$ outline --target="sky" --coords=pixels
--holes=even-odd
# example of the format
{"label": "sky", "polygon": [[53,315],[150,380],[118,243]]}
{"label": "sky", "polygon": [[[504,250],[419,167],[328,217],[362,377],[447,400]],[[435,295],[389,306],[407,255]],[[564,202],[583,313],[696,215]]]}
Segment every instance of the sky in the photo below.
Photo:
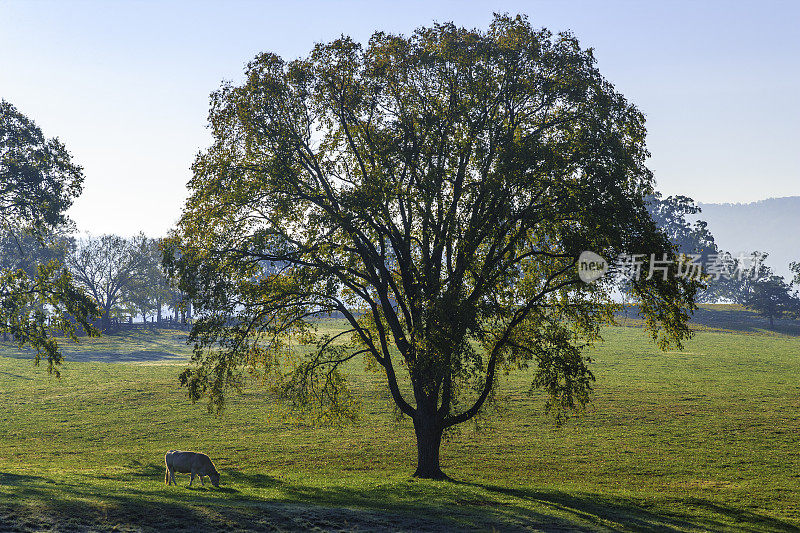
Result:
{"label": "sky", "polygon": [[0,96],[35,121],[47,135],[60,137],[85,172],[84,191],[69,212],[81,233],[164,236],[177,221],[186,198],[192,160],[212,141],[206,126],[209,95],[225,80],[240,82],[245,64],[261,51],[272,51],[288,59],[306,56],[315,43],[332,40],[345,33],[364,44],[375,30],[409,34],[417,27],[448,21],[470,28],[486,29],[494,12],[525,13],[535,27],[572,31],[585,47],[593,47],[601,73],[646,115],[651,168],[663,193],[688,195],[701,202],[744,202],[800,194],[800,1],[718,2],[699,0],[688,2],[589,1],[469,2],[285,2],[14,1],[0,0]]}

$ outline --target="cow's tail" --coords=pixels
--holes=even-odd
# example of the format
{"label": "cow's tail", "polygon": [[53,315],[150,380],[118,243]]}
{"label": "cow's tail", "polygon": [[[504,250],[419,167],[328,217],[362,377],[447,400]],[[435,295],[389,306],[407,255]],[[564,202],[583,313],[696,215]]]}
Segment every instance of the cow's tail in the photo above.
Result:
{"label": "cow's tail", "polygon": [[167,456],[165,454],[165,484],[169,485],[170,483],[170,473],[167,460]]}

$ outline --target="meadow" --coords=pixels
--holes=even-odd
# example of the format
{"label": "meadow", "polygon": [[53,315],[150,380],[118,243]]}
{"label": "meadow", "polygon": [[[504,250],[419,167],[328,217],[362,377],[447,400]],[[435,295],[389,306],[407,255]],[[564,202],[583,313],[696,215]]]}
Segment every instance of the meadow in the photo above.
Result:
{"label": "meadow", "polygon": [[[544,396],[529,393],[530,374],[520,373],[504,377],[496,406],[480,420],[449,435],[442,451],[442,467],[454,482],[427,481],[411,478],[416,458],[411,422],[397,418],[379,376],[355,364],[349,368],[353,387],[362,403],[359,420],[340,427],[314,427],[257,386],[231,397],[222,416],[210,415],[203,404],[191,404],[176,380],[189,355],[184,333],[160,329],[84,340],[77,346],[66,346],[67,361],[58,380],[32,364],[29,354],[6,342],[0,348],[0,529],[71,531],[96,530],[279,531],[283,530],[388,531],[402,530],[687,531],[800,531],[800,335],[790,328],[774,334],[755,327],[726,330],[718,324],[700,329],[683,351],[660,352],[636,324],[605,329],[603,342],[592,350],[597,380],[593,402],[584,413],[558,428],[543,410]],[[170,448],[208,452],[222,473],[221,488],[188,486],[188,475],[176,475],[179,486],[165,487],[163,455]],[[320,326],[334,331],[341,323],[331,319]]]}

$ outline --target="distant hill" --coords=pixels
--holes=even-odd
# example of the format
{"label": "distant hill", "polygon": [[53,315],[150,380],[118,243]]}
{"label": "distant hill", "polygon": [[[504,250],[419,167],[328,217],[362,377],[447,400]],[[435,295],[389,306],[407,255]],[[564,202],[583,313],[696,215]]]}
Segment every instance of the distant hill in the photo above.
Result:
{"label": "distant hill", "polygon": [[[800,338],[800,321],[789,318],[775,319],[772,328],[769,324],[769,320],[737,304],[700,304],[698,309],[692,314],[690,324],[692,329],[696,330],[717,331],[732,331],[753,334],[781,334]],[[630,327],[644,327],[644,321],[641,317],[639,307],[635,305],[628,305],[616,315],[619,325]]]}
{"label": "distant hill", "polygon": [[779,274],[785,276],[789,275],[788,265],[789,261],[800,261],[800,195],[791,197],[773,198],[746,204],[699,204],[703,211],[697,218],[707,221],[710,229],[720,249],[736,254],[740,252],[762,251],[769,252],[768,264]]}

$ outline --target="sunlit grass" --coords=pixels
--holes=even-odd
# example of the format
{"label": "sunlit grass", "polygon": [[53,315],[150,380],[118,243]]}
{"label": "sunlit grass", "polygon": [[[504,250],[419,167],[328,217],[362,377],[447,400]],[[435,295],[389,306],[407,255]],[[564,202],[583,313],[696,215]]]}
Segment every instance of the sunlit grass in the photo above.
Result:
{"label": "sunlit grass", "polygon": [[[451,528],[665,530],[796,530],[800,517],[800,337],[700,331],[683,352],[658,352],[640,328],[611,328],[605,331],[605,342],[593,351],[597,380],[594,400],[584,415],[558,429],[543,412],[543,397],[528,394],[530,375],[513,374],[504,380],[497,409],[490,415],[453,433],[443,447],[443,468],[457,483],[418,481],[410,478],[415,459],[413,431],[407,419],[398,423],[378,374],[366,373],[359,364],[350,367],[353,386],[363,403],[358,422],[340,428],[308,426],[259,388],[248,389],[243,396],[232,396],[222,417],[210,416],[203,405],[191,405],[176,381],[190,350],[181,344],[185,334],[165,332],[93,339],[69,349],[60,381],[51,377],[9,344],[1,348],[9,357],[0,357],[0,523],[45,530],[50,527],[148,527],[166,529],[304,528],[376,530],[425,529],[439,523]],[[163,453],[172,447],[208,452],[222,473],[222,490],[187,486],[189,476],[180,476],[178,488],[163,485]],[[161,364],[113,364],[116,355],[124,361],[155,361]],[[333,320],[322,325],[333,330],[342,324]]]}

